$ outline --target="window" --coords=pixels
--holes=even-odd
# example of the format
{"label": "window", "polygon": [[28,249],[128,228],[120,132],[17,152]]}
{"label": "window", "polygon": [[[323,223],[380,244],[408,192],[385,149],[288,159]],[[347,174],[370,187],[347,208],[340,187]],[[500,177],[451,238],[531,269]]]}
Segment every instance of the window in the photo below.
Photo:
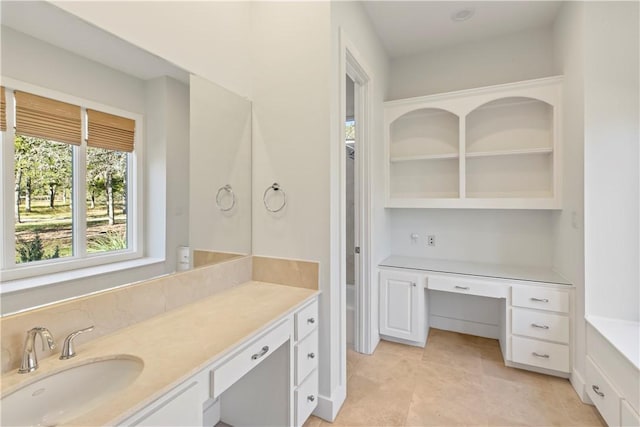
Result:
{"label": "window", "polygon": [[44,90],[38,94],[16,88],[2,88],[1,124],[2,130],[2,161],[3,177],[8,177],[8,171],[13,170],[13,180],[2,179],[3,209],[2,267],[3,281],[103,264],[135,258],[142,254],[139,218],[141,214],[137,201],[141,188],[137,173],[141,165],[140,146],[136,144],[142,127],[140,116],[90,102]]}

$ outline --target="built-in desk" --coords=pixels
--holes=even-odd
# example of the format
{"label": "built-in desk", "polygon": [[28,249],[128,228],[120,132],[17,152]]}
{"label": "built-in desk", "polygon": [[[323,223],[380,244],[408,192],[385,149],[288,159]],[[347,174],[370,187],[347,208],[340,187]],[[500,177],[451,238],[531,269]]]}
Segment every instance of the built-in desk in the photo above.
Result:
{"label": "built-in desk", "polygon": [[572,311],[572,286],[566,279],[547,268],[476,263],[396,256],[391,256],[380,263],[380,333],[382,338],[420,346],[426,345],[429,327],[499,339],[506,365],[566,377],[571,373]]}

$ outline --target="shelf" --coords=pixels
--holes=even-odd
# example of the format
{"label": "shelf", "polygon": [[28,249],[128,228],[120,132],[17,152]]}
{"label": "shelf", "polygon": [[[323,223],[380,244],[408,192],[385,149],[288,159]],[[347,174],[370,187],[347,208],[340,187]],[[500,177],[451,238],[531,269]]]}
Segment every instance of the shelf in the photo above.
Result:
{"label": "shelf", "polygon": [[455,159],[459,157],[458,153],[446,153],[442,154],[427,154],[423,155],[401,156],[390,157],[390,162],[394,163],[398,162],[417,161],[426,160],[449,159]]}
{"label": "shelf", "polygon": [[399,208],[528,209],[561,209],[562,143],[558,120],[562,115],[560,100],[561,78],[548,78],[397,101],[385,103],[385,147],[386,207]]}
{"label": "shelf", "polygon": [[541,148],[520,149],[516,150],[498,150],[492,151],[470,152],[465,153],[467,158],[475,157],[505,156],[521,155],[538,154],[548,154],[553,152],[553,148],[549,147],[543,147]]}
{"label": "shelf", "polygon": [[517,209],[540,210],[553,210],[562,208],[559,201],[553,198],[532,198],[528,197],[510,198],[458,198],[457,194],[453,193],[451,197],[426,198],[421,195],[412,194],[408,194],[404,197],[393,196],[385,202],[385,208],[410,208],[453,209]]}
{"label": "shelf", "polygon": [[547,191],[515,191],[509,192],[506,191],[502,192],[467,192],[467,199],[515,199],[519,198],[536,199],[547,199],[552,198],[552,194]]}

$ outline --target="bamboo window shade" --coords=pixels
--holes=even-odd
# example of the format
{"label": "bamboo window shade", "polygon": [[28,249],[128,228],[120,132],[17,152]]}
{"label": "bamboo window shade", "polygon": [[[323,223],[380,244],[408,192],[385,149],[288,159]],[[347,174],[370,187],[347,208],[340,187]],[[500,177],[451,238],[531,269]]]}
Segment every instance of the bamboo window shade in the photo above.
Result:
{"label": "bamboo window shade", "polygon": [[132,152],[134,148],[134,143],[135,121],[131,119],[94,110],[87,109],[88,121],[88,131],[87,146],[125,152]]}
{"label": "bamboo window shade", "polygon": [[2,86],[0,86],[0,131],[7,131],[6,114],[6,107],[5,88]]}
{"label": "bamboo window shade", "polygon": [[81,129],[81,110],[79,106],[15,90],[16,110],[16,121],[15,130],[17,134],[42,138],[75,145],[80,145],[82,140]]}

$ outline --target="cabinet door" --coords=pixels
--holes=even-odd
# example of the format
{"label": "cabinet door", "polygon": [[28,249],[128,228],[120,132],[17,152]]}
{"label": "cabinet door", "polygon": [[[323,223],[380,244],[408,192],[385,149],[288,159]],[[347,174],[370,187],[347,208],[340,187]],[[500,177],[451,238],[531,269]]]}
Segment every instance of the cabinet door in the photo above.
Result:
{"label": "cabinet door", "polygon": [[138,417],[135,416],[130,419],[131,423],[126,423],[126,425],[143,427],[144,426],[150,427],[169,426],[202,426],[203,422],[203,404],[206,399],[206,390],[204,396],[202,388],[198,382],[196,381],[190,383],[145,414]]}
{"label": "cabinet door", "polygon": [[415,274],[391,271],[381,271],[380,276],[380,334],[412,341],[420,341],[421,320],[424,312],[424,294],[423,277],[419,274]]}

